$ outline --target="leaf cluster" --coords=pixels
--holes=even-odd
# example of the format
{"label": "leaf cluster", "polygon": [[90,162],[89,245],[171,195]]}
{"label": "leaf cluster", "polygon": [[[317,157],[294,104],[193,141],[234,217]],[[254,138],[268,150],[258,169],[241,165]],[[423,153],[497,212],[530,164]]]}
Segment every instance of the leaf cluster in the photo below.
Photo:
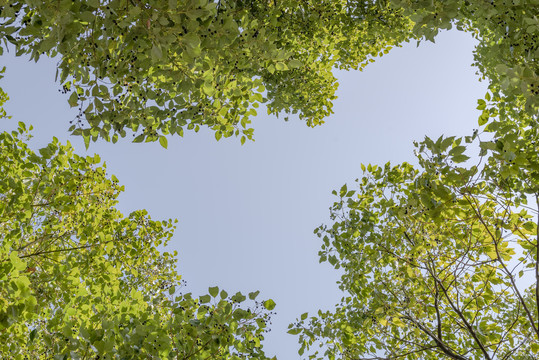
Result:
{"label": "leaf cluster", "polygon": [[[383,355],[383,359],[499,359],[532,358],[539,350],[539,340],[536,285],[526,286],[524,280],[537,270],[537,233],[539,206],[537,202],[537,179],[533,176],[517,179],[499,177],[498,149],[488,150],[476,133],[468,138],[442,137],[435,141],[428,138],[416,145],[419,169],[407,164],[364,167],[364,177],[358,181],[358,190],[349,191],[346,185],[337,193],[338,199],[331,208],[332,226],[320,226],[315,232],[323,241],[319,261],[329,261],[334,267],[343,269],[344,273],[339,284],[347,294],[333,312],[321,313],[309,319],[305,316],[291,327],[291,333],[300,334],[301,353],[318,343],[325,349],[322,355],[331,359],[365,359]],[[477,145],[481,150],[476,166],[461,166],[468,158],[463,142]],[[535,206],[528,206],[529,194],[532,188]]]}
{"label": "leaf cluster", "polygon": [[[264,303],[255,301],[257,293],[250,294],[250,302],[240,293],[230,296],[222,290],[219,298],[211,301],[209,295],[195,299],[189,294],[179,293],[182,284],[175,268],[174,254],[158,250],[172,237],[174,221],[153,221],[146,211],[136,211],[124,217],[115,207],[118,196],[123,189],[114,176],[108,176],[98,156],[82,157],[74,154],[71,145],[61,145],[56,139],[36,153],[24,142],[29,135],[21,122],[18,131],[0,133],[0,357],[5,358],[105,358],[206,359],[218,357],[225,359],[266,358],[260,345],[274,304],[270,299]],[[215,295],[215,288],[210,288],[210,294]]]}
{"label": "leaf cluster", "polygon": [[147,2],[118,0],[5,1],[0,1],[0,42],[13,45],[17,55],[28,54],[35,62],[43,55],[60,56],[57,76],[71,106],[79,108],[79,115],[70,128],[73,133],[84,136],[87,144],[100,138],[114,141],[132,132],[134,142],[155,141],[171,134],[183,135],[185,129],[198,131],[202,125],[213,129],[217,138],[241,135],[242,142],[253,137],[250,120],[259,104],[267,102],[268,113],[297,113],[311,126],[319,124],[330,114],[337,84],[332,72],[334,67],[359,67],[406,38],[410,22],[385,5],[360,4],[350,5],[345,1],[278,1],[194,0],[184,1],[164,0]]}

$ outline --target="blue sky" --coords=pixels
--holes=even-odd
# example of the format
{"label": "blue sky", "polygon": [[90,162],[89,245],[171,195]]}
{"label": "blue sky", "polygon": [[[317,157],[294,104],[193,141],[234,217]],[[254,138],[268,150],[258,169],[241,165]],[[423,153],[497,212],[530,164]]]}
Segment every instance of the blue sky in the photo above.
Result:
{"label": "blue sky", "polygon": [[[474,41],[470,35],[455,31],[439,34],[435,43],[409,44],[395,49],[360,72],[338,72],[340,86],[333,114],[323,126],[312,129],[293,117],[289,122],[266,115],[263,108],[253,122],[256,141],[241,146],[238,137],[216,142],[210,131],[187,132],[184,138],[170,137],[168,151],[155,144],[133,144],[128,140],[113,144],[102,142],[91,144],[88,154],[98,153],[107,164],[108,172],[117,176],[126,189],[120,200],[119,208],[125,213],[138,209],[147,209],[154,219],[178,218],[178,228],[168,250],[178,250],[178,269],[188,284],[185,290],[202,295],[210,285],[225,288],[228,292],[261,290],[261,298],[273,298],[277,304],[271,332],[265,337],[266,352],[283,360],[298,359],[296,337],[286,334],[287,325],[303,312],[330,309],[342,296],[336,284],[339,274],[327,264],[318,264],[319,240],[313,234],[314,228],[328,221],[329,207],[333,201],[331,191],[361,176],[360,163],[414,162],[412,141],[443,135],[469,135],[477,125],[476,100],[486,94],[486,82],[480,83],[472,65]],[[11,98],[6,107],[13,120],[1,120],[0,130],[12,129],[19,120],[34,125],[32,147],[37,148],[46,145],[54,135],[64,142],[69,140],[80,154],[87,152],[80,138],[68,136],[67,127],[75,115],[55,81],[55,62],[44,59],[37,64],[6,54],[0,58],[0,66],[7,66],[6,76],[0,84]]]}

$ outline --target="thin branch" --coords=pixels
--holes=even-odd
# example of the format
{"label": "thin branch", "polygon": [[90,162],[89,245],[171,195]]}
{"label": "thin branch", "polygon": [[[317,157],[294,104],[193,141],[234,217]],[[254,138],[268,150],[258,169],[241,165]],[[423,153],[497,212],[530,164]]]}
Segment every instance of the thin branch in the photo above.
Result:
{"label": "thin branch", "polygon": [[[518,306],[517,313],[514,320],[507,330],[505,334],[502,336],[498,345],[493,353],[493,356],[496,357],[496,353],[499,351],[501,346],[505,340],[504,340],[510,333],[513,328],[517,323],[519,319],[521,310],[520,307],[521,307],[520,303],[517,303]],[[515,351],[516,349],[512,350]]]}
{"label": "thin branch", "polygon": [[[30,254],[21,256],[18,258],[24,258],[46,254],[69,251],[83,249],[92,248],[90,247],[97,245],[95,244],[89,244],[81,246],[71,248],[55,249],[56,250],[43,251]],[[106,244],[111,242],[114,240],[110,240],[99,244]]]}
{"label": "thin branch", "polygon": [[539,338],[539,330],[535,323],[534,318],[531,313],[526,304],[517,286],[513,276],[511,272],[507,268],[504,263],[500,258],[499,250],[497,244],[497,240],[490,230],[488,226],[485,222],[483,218],[476,208],[477,204],[476,201],[471,201],[465,193],[464,196],[471,205],[479,220],[482,224],[490,236],[494,243],[497,255],[498,261],[502,266],[502,268],[511,281],[513,289],[522,305],[532,326],[532,327]]}
{"label": "thin branch", "polygon": [[378,357],[378,356],[366,358],[362,357],[361,358],[357,358],[357,360],[393,360],[408,356],[409,355],[416,353],[421,352],[428,350],[436,349],[438,347],[430,345],[432,346],[428,346],[401,354],[388,357]]}
{"label": "thin branch", "polygon": [[443,284],[437,277],[434,273],[431,273],[433,280],[437,282],[451,307],[463,322],[468,331],[472,336],[477,344],[484,355],[486,359],[491,360],[491,358],[489,354],[473,328],[466,319],[460,310],[454,303],[448,293]]}
{"label": "thin branch", "polygon": [[439,297],[438,286],[436,282],[435,283],[435,306],[437,321],[437,334],[439,339],[443,341],[442,334],[442,328],[441,317],[439,307]]}
{"label": "thin branch", "polygon": [[501,360],[504,360],[509,359],[512,354],[516,351],[523,345],[528,341],[531,335],[531,332],[519,345],[514,348],[504,356]]}
{"label": "thin branch", "polygon": [[442,350],[442,352],[448,356],[453,359],[460,360],[468,360],[467,358],[457,353],[449,347],[440,339],[427,328],[422,324],[417,321],[413,318],[409,316],[404,317],[413,323],[417,326],[417,327],[431,338],[436,343],[438,348]]}

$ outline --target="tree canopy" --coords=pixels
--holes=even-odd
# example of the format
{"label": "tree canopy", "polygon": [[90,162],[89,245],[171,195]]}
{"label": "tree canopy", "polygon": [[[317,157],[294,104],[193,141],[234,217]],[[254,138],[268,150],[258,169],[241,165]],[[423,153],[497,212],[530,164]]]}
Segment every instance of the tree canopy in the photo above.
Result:
{"label": "tree canopy", "polygon": [[249,299],[240,293],[230,295],[216,287],[209,288],[209,294],[196,298],[180,292],[182,284],[175,268],[175,255],[158,249],[168,242],[174,229],[173,221],[155,221],[144,211],[136,211],[125,217],[115,207],[118,196],[123,189],[113,175],[108,176],[98,156],[82,157],[74,154],[71,145],[61,145],[56,139],[36,153],[25,144],[30,134],[22,122],[17,131],[0,133],[0,357],[14,359],[32,358],[85,359],[93,358],[206,359],[218,357],[225,359],[266,358],[260,345],[272,309],[275,305],[272,300],[255,302],[258,292],[249,293]]}
{"label": "tree canopy", "polygon": [[[539,352],[538,271],[537,233],[539,210],[539,167],[535,146],[516,160],[521,171],[512,175],[499,176],[506,162],[515,163],[515,159],[506,160],[509,145],[501,141],[481,141],[476,133],[466,138],[442,137],[435,141],[428,138],[417,146],[418,167],[407,164],[364,167],[364,176],[358,182],[358,190],[349,190],[346,185],[333,193],[339,197],[331,209],[333,224],[319,227],[316,232],[323,240],[320,261],[327,261],[344,271],[339,287],[348,294],[333,312],[320,312],[318,317],[308,318],[306,314],[291,328],[290,333],[301,335],[302,352],[321,342],[325,349],[321,357],[333,359],[534,359]],[[471,142],[481,149],[476,165],[463,165],[469,158],[465,153]],[[534,136],[521,140],[522,145],[536,144],[537,128],[533,128]]]}
{"label": "tree canopy", "polygon": [[[335,98],[336,81],[331,72],[338,57],[348,58],[347,62],[357,65],[395,41],[387,38],[404,38],[399,34],[409,21],[389,11],[387,6],[358,8],[352,16],[347,15],[348,9],[338,2],[328,1],[299,6],[297,2],[223,1],[192,0],[188,1],[79,1],[63,0],[59,2],[3,1],[0,17],[6,20],[0,27],[0,40],[14,45],[17,54],[28,54],[36,61],[45,54],[53,57],[59,55],[58,76],[72,106],[79,106],[80,116],[70,130],[94,141],[99,137],[114,141],[118,136],[126,136],[126,130],[132,130],[137,141],[162,139],[162,144],[166,146],[165,134],[183,134],[184,128],[198,130],[200,126],[208,126],[216,132],[216,137],[242,134],[242,141],[253,136],[248,124],[258,104],[268,100],[269,113],[299,112],[309,125],[319,124],[331,111],[331,100]],[[369,32],[354,18],[367,16],[374,19],[383,15],[385,20],[369,24]],[[368,47],[358,46],[367,41]]]}
{"label": "tree canopy", "polygon": [[514,106],[512,111],[532,113],[537,110],[539,86],[536,37],[539,27],[536,11],[539,0],[499,1],[469,0],[432,1],[408,0],[352,1],[348,0],[299,1],[291,0],[187,0],[155,0],[144,2],[132,0],[99,0],[21,1],[1,0],[0,5],[0,40],[6,50],[11,43],[17,55],[28,54],[36,61],[43,55],[59,58],[57,76],[73,107],[79,107],[80,113],[70,130],[89,141],[99,138],[116,141],[118,137],[133,133],[134,141],[159,141],[166,147],[168,134],[183,134],[185,129],[197,131],[202,125],[211,128],[218,140],[221,136],[241,135],[241,142],[252,138],[251,119],[260,103],[265,103],[270,114],[296,113],[311,126],[321,124],[331,112],[337,84],[332,72],[333,68],[360,69],[391,48],[409,40],[434,39],[438,31],[452,27],[471,32],[479,41],[476,52],[476,64],[483,77],[488,79],[498,102],[508,101]]}
{"label": "tree canopy", "polygon": [[[88,143],[101,138],[111,142],[131,134],[135,142],[158,141],[166,148],[168,136],[208,126],[217,138],[239,135],[242,143],[254,135],[249,123],[262,103],[270,114],[296,114],[310,126],[320,125],[331,112],[337,84],[333,69],[360,69],[405,41],[434,41],[437,32],[454,27],[470,33],[479,41],[474,54],[479,76],[489,82],[489,92],[478,102],[480,130],[465,138],[442,137],[417,144],[417,165],[367,165],[355,191],[343,185],[331,210],[333,223],[316,229],[323,242],[320,259],[345,270],[339,285],[347,294],[335,309],[310,317],[305,313],[289,330],[300,337],[300,354],[331,359],[535,359],[539,351],[539,267],[538,263],[539,159],[537,154],[539,97],[539,0],[217,0],[92,0],[22,1],[0,0],[0,52],[13,51],[37,61],[44,55],[58,59],[57,77],[70,105],[80,110],[70,130]],[[26,144],[27,132],[23,123],[17,131],[0,133],[0,246],[0,355],[11,358],[45,356],[86,358],[90,356],[207,359],[266,358],[260,344],[273,302],[254,303],[257,293],[249,293],[250,306],[239,306],[247,298],[241,294],[231,296],[215,287],[197,299],[177,293],[181,285],[171,254],[157,250],[173,233],[172,221],[153,221],[144,210],[125,217],[114,207],[121,188],[114,176],[108,176],[98,157],[81,157],[55,140],[36,154]],[[0,89],[0,104],[8,98]]]}

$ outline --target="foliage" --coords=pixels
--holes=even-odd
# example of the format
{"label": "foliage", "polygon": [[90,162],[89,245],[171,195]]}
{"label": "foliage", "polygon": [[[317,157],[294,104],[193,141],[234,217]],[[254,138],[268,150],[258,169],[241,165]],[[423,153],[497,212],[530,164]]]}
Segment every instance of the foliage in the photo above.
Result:
{"label": "foliage", "polygon": [[209,294],[196,299],[187,294],[178,293],[181,287],[180,278],[175,270],[173,254],[158,251],[158,247],[166,245],[174,228],[172,221],[153,221],[145,211],[135,211],[125,218],[115,207],[119,193],[123,190],[114,176],[107,176],[98,156],[82,157],[74,154],[70,145],[60,145],[56,139],[35,154],[25,142],[29,135],[21,122],[18,131],[0,133],[0,357],[7,359],[37,358],[80,359],[96,358],[199,359],[219,358],[226,359],[266,359],[260,344],[269,315],[266,310],[275,306],[271,300],[261,304],[254,301],[258,293],[249,294],[250,302],[243,307],[246,297],[240,293],[230,296],[223,290],[209,288]]}
{"label": "foliage", "polygon": [[[339,287],[348,293],[334,312],[320,312],[318,317],[307,319],[307,314],[291,327],[290,333],[301,334],[302,352],[321,340],[329,358],[354,359],[535,359],[539,353],[538,276],[537,231],[539,211],[539,163],[535,149],[509,161],[529,170],[499,176],[508,161],[504,158],[510,145],[502,140],[481,142],[476,134],[467,138],[441,137],[436,141],[427,138],[417,146],[418,169],[407,163],[395,166],[368,166],[356,192],[343,185],[331,210],[332,226],[320,226],[315,232],[323,239],[321,259],[344,271]],[[476,166],[464,166],[460,164],[470,159],[464,152],[471,142],[479,144],[481,151]],[[534,128],[536,137],[516,140],[527,145],[535,144],[538,130]]]}
{"label": "foliage", "polygon": [[[0,42],[36,61],[43,55],[59,58],[57,76],[71,106],[79,108],[78,120],[69,128],[88,142],[102,138],[114,142],[132,132],[135,141],[158,141],[166,148],[168,135],[209,126],[217,138],[240,135],[242,143],[253,136],[250,120],[260,103],[265,103],[270,114],[297,114],[311,126],[320,125],[331,112],[337,86],[332,69],[361,69],[394,47],[411,40],[435,40],[438,31],[454,27],[471,33],[479,41],[474,54],[480,76],[489,81],[489,93],[478,102],[479,124],[495,141],[480,141],[477,133],[463,140],[450,137],[418,143],[418,168],[408,164],[367,167],[357,195],[344,186],[331,210],[334,224],[317,229],[324,242],[321,259],[345,270],[340,285],[348,294],[334,312],[320,312],[317,318],[304,314],[289,332],[301,335],[301,354],[320,341],[326,357],[343,359],[378,358],[439,359],[514,359],[537,358],[539,349],[537,237],[536,204],[539,196],[539,161],[537,155],[537,115],[539,108],[538,0],[217,0],[93,0],[21,1],[0,0]],[[196,301],[187,295],[169,299],[164,288],[179,286],[171,255],[158,253],[157,246],[171,237],[172,223],[152,221],[145,212],[136,212],[125,218],[113,208],[120,188],[98,165],[98,158],[79,158],[55,140],[37,156],[22,142],[23,127],[18,133],[2,135],[2,278],[1,294],[3,355],[74,354],[88,353],[130,358],[135,350],[149,357],[209,358],[220,352],[264,358],[259,343],[268,313],[248,312],[232,304],[245,298],[239,294],[232,298],[215,288]],[[465,166],[468,144],[479,143],[481,160],[474,166]],[[522,281],[527,271],[535,271],[535,283],[528,286]],[[201,305],[215,297],[212,307]],[[271,311],[273,301],[263,303]]]}
{"label": "foliage", "polygon": [[[528,359],[537,358],[539,351],[538,283],[539,279],[537,235],[539,204],[539,163],[537,155],[539,90],[538,1],[442,1],[392,0],[391,5],[403,11],[399,14],[413,21],[412,38],[434,40],[439,30],[453,27],[470,32],[480,41],[475,52],[476,64],[483,78],[490,80],[489,93],[477,102],[481,115],[478,123],[494,141],[480,141],[476,132],[466,139],[440,138],[436,141],[426,138],[418,147],[418,169],[406,163],[398,166],[368,166],[362,179],[358,181],[358,194],[343,185],[331,210],[333,225],[320,227],[315,231],[323,240],[320,259],[344,270],[339,287],[348,293],[333,312],[321,312],[310,318],[305,313],[290,329],[290,333],[300,335],[300,354],[310,350],[310,359],[322,356],[345,359]],[[479,142],[479,162],[474,166],[462,166],[469,158],[469,144]],[[317,343],[322,350],[314,350]],[[525,278],[527,272],[535,273]]]}
{"label": "foliage", "polygon": [[[212,127],[217,137],[242,134],[242,142],[253,137],[248,125],[257,105],[269,99],[268,108],[270,113],[299,112],[309,125],[319,124],[330,113],[337,83],[331,72],[339,57],[347,57],[349,63],[360,64],[389,46],[404,39],[402,33],[409,21],[389,11],[387,6],[359,6],[350,12],[343,1],[322,1],[299,3],[295,1],[258,1],[224,0],[216,2],[204,0],[162,0],[145,2],[126,0],[112,0],[13,1],[3,0],[0,15],[5,21],[0,27],[0,40],[14,45],[17,55],[28,54],[36,61],[44,54],[60,57],[58,76],[72,106],[79,106],[80,116],[71,129],[76,134],[82,134],[87,141],[101,137],[114,141],[128,130],[134,131],[134,141],[154,141],[168,134],[183,134],[185,128],[197,131],[201,125]],[[358,24],[358,19],[373,19],[366,25]]]}
{"label": "foliage", "polygon": [[[4,104],[9,99],[8,95],[4,92],[2,88],[0,88],[0,104]],[[5,118],[9,118],[7,115],[5,110],[0,106],[0,120]],[[5,72],[5,68],[4,66],[1,70],[0,68],[0,79],[4,78],[2,74]]]}
{"label": "foliage", "polygon": [[202,126],[209,126],[218,138],[241,134],[242,142],[253,137],[250,121],[260,103],[266,102],[269,113],[297,113],[312,126],[319,124],[330,114],[337,84],[332,72],[335,67],[344,69],[361,68],[391,48],[411,39],[434,39],[439,30],[456,27],[473,33],[479,41],[476,52],[476,63],[483,76],[491,80],[491,91],[530,113],[537,110],[539,85],[537,58],[539,49],[536,42],[539,25],[536,11],[538,0],[511,0],[495,1],[473,0],[426,1],[414,0],[369,1],[331,0],[315,1],[275,0],[155,0],[144,2],[133,0],[98,0],[20,1],[2,0],[0,15],[5,21],[0,27],[0,41],[13,44],[17,55],[28,54],[36,61],[44,54],[60,57],[57,74],[72,106],[78,106],[80,111],[77,122],[71,126],[72,133],[83,135],[87,142],[100,137],[114,141],[132,131],[135,141],[157,141],[166,147],[168,134],[183,134],[185,128],[197,131]]}
{"label": "foliage", "polygon": [[[0,27],[0,40],[14,45],[17,55],[28,54],[36,61],[44,54],[60,57],[58,76],[72,106],[79,106],[80,116],[71,129],[75,134],[82,134],[87,141],[101,137],[114,141],[128,130],[134,131],[134,141],[154,141],[168,134],[183,134],[185,128],[197,131],[202,124],[214,130],[217,138],[242,134],[242,142],[253,137],[248,125],[257,105],[269,98],[268,112],[298,112],[311,125],[316,125],[331,112],[331,100],[335,98],[336,81],[331,72],[339,53],[344,52],[356,63],[364,61],[369,54],[374,55],[394,41],[388,41],[386,33],[397,36],[406,21],[382,8],[371,6],[354,10],[353,17],[377,18],[384,13],[384,21],[369,25],[369,31],[348,16],[344,3],[331,1],[307,3],[298,6],[297,2],[250,1],[162,0],[145,2],[126,0],[110,0],[12,1],[2,0],[0,17],[6,20]],[[373,43],[366,47],[354,45],[364,42]]]}

